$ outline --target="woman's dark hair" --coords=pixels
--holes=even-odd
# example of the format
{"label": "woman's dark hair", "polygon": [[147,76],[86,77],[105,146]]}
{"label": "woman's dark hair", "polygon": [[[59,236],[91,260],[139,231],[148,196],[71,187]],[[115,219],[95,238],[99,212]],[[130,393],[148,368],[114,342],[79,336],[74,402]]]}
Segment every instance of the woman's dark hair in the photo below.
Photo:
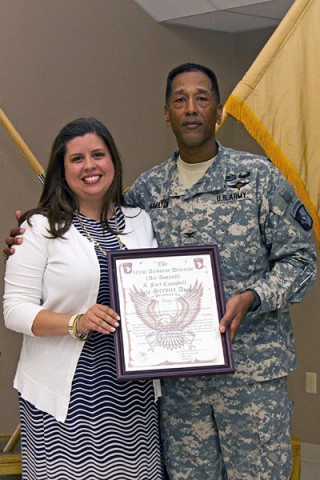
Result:
{"label": "woman's dark hair", "polygon": [[172,92],[172,84],[175,77],[180,74],[185,73],[198,71],[203,73],[208,76],[211,82],[212,86],[212,90],[217,102],[220,103],[220,95],[218,83],[215,73],[209,68],[205,66],[199,64],[193,63],[186,63],[176,67],[169,72],[167,79],[165,97],[166,104],[168,105]]}
{"label": "woman's dark hair", "polygon": [[124,206],[125,202],[123,196],[122,173],[122,167],[120,157],[117,148],[110,132],[101,122],[94,118],[79,118],[67,124],[61,130],[54,141],[51,152],[42,192],[39,203],[37,207],[24,213],[21,218],[20,225],[25,219],[29,219],[33,214],[39,213],[44,215],[48,218],[49,226],[49,233],[53,238],[60,237],[70,228],[74,211],[79,211],[79,205],[77,199],[69,187],[65,179],[64,158],[66,151],[67,143],[76,137],[83,136],[88,133],[93,133],[102,138],[111,155],[115,170],[114,178],[105,196],[101,211],[100,220],[107,230],[114,233],[108,223],[108,215],[110,207],[113,204]]}

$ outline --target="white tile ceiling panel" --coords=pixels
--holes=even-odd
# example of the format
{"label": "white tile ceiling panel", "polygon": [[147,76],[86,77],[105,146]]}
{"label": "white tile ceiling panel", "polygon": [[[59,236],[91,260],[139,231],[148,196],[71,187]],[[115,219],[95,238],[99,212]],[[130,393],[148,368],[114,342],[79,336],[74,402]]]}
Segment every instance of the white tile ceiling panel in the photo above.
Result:
{"label": "white tile ceiling panel", "polygon": [[186,18],[177,19],[174,21],[168,21],[164,23],[212,30],[232,33],[236,33],[270,27],[276,27],[280,21],[264,17],[254,17],[245,14],[228,12],[216,12],[214,13],[209,13],[205,15],[199,15]]}
{"label": "white tile ceiling panel", "polygon": [[285,15],[295,0],[182,0],[135,0],[148,14],[158,22],[161,22],[186,26],[200,28],[229,32],[233,33],[238,32],[277,26]]}
{"label": "white tile ceiling panel", "polygon": [[253,4],[266,3],[272,2],[272,0],[135,0],[144,10],[158,22],[161,22],[204,13],[222,10],[226,10],[237,7],[245,6]]}

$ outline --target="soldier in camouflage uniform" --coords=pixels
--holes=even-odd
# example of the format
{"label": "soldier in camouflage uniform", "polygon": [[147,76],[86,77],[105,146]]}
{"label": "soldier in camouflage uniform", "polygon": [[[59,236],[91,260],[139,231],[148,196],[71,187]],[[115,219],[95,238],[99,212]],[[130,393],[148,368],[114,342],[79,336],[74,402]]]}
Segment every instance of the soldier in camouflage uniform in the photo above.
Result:
{"label": "soldier in camouflage uniform", "polygon": [[170,479],[201,480],[286,480],[290,478],[291,464],[290,429],[291,403],[287,391],[287,375],[295,369],[296,358],[293,334],[289,313],[289,304],[301,301],[315,278],[316,260],[315,249],[310,239],[312,220],[291,186],[269,160],[263,157],[222,147],[215,139],[215,125],[221,121],[222,108],[220,103],[218,86],[213,72],[199,65],[187,64],[176,68],[168,76],[165,112],[167,121],[176,136],[179,150],[171,159],[141,175],[129,191],[126,198],[129,203],[143,207],[151,216],[159,246],[165,247],[172,246],[217,244],[220,250],[222,273],[227,301],[225,314],[220,323],[221,332],[230,327],[236,370],[234,375],[219,375],[163,379],[160,403],[162,438],[167,469]]}

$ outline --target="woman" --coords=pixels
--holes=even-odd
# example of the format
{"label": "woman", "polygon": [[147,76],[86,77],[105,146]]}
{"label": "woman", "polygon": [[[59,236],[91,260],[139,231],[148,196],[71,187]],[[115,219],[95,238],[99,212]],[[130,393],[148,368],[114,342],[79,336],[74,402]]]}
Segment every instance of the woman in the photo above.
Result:
{"label": "woman", "polygon": [[109,132],[99,121],[91,118],[81,118],[66,125],[56,137],[52,149],[43,190],[38,207],[25,213],[21,220],[25,229],[24,241],[6,265],[4,305],[6,327],[24,334],[21,354],[14,383],[20,394],[20,406],[23,480],[65,479],[111,480],[163,480],[158,432],[157,405],[155,401],[152,381],[118,383],[116,379],[113,333],[119,325],[119,316],[110,307],[106,251],[119,249],[156,247],[150,219],[144,211],[126,207],[122,194],[122,169],[117,149]]}

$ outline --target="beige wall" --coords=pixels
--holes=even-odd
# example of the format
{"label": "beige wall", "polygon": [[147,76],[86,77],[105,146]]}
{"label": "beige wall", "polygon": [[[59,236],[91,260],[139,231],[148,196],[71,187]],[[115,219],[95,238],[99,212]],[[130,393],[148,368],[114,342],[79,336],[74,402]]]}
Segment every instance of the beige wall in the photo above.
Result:
{"label": "beige wall", "polygon": [[[132,0],[14,0],[0,0],[0,106],[45,168],[53,137],[66,122],[79,116],[95,116],[105,122],[113,134],[123,158],[126,184],[130,184],[139,172],[167,158],[175,145],[173,136],[163,123],[163,99],[166,73],[173,67],[187,61],[203,63],[214,69],[218,76],[223,102],[246,70],[271,34],[271,30],[233,36],[228,34],[157,24]],[[303,304],[293,309],[299,356],[299,368],[290,381],[290,389],[296,402],[293,431],[304,442],[320,444],[319,405],[319,395],[304,394],[304,371],[319,371],[319,300],[316,286]],[[7,235],[9,227],[14,224],[14,210],[26,209],[36,204],[41,187],[39,181],[4,132],[0,128],[1,212],[0,239]],[[0,318],[0,433],[12,432],[18,422],[17,394],[11,387],[21,343],[21,336],[5,329]],[[229,145],[254,151],[260,151],[257,145],[235,121],[229,119],[219,135],[219,140]],[[5,269],[1,264],[1,279]]]}

